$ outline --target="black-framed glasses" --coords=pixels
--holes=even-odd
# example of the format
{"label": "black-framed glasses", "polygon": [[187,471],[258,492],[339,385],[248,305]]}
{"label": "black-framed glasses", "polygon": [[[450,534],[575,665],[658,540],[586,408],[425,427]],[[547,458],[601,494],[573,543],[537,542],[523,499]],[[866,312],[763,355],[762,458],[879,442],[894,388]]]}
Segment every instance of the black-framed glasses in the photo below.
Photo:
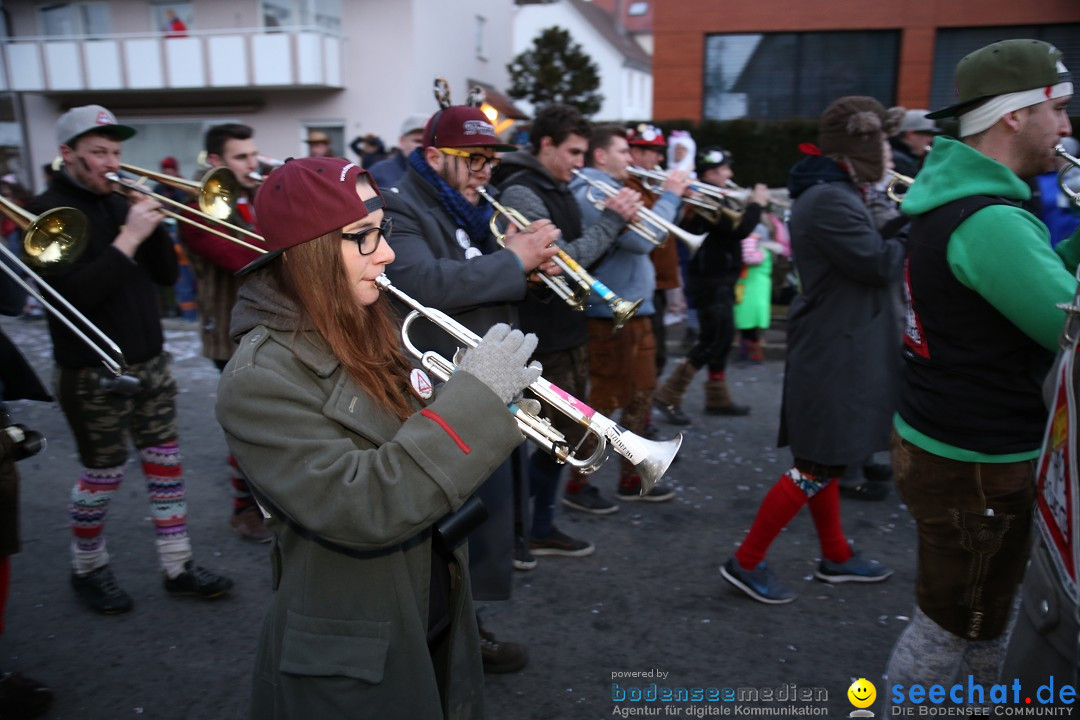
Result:
{"label": "black-framed glasses", "polygon": [[388,240],[392,230],[392,219],[386,216],[378,227],[367,228],[358,232],[352,233],[342,233],[342,239],[355,241],[360,255],[369,255],[375,252],[379,245],[381,240],[385,239]]}
{"label": "black-framed glasses", "polygon": [[439,151],[445,154],[466,158],[469,170],[474,173],[482,172],[486,167],[490,166],[493,172],[498,166],[501,160],[495,157],[491,157],[454,148],[438,148]]}

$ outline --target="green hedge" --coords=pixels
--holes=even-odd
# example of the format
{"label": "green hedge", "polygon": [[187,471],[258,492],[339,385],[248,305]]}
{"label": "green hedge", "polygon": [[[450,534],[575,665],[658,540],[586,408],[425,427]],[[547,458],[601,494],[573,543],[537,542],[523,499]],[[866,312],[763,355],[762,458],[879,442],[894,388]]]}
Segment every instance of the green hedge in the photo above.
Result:
{"label": "green hedge", "polygon": [[[699,151],[711,146],[721,146],[734,155],[734,179],[739,185],[747,186],[760,181],[771,187],[786,187],[789,168],[803,156],[797,148],[803,142],[816,142],[818,122],[815,118],[765,121],[743,120],[697,122],[688,120],[653,122],[669,136],[672,130],[689,130]],[[947,134],[956,134],[955,120],[940,123]],[[1072,119],[1073,126],[1080,134],[1080,117]],[[638,122],[627,122],[626,127],[634,126]]]}

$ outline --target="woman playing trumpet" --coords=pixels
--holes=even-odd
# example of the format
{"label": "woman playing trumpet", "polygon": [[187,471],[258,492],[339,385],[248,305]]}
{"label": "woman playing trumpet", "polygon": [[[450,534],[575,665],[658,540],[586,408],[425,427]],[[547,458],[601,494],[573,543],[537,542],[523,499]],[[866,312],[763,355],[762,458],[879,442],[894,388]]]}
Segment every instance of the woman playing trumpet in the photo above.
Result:
{"label": "woman playing trumpet", "polygon": [[393,310],[374,283],[395,256],[385,239],[391,225],[383,216],[384,201],[359,166],[337,158],[304,158],[276,169],[255,200],[269,252],[243,270],[251,275],[241,289],[233,319],[233,334],[244,338],[222,377],[216,410],[230,447],[267,512],[274,536],[274,591],[256,659],[251,716],[285,718],[462,718],[482,715],[481,659],[471,595],[464,531],[452,532],[458,512],[489,473],[524,439],[506,405],[539,375],[539,369],[524,367],[536,340],[497,324],[459,363],[457,370],[425,409],[432,385],[402,354]]}

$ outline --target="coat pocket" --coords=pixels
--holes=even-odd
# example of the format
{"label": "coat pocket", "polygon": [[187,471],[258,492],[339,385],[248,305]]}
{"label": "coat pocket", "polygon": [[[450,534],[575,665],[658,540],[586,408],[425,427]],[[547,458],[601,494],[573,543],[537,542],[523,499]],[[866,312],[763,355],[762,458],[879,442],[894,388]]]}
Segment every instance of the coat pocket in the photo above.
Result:
{"label": "coat pocket", "polygon": [[382,682],[389,646],[390,623],[359,620],[345,620],[311,617],[289,610],[287,616],[281,658],[280,669],[282,673],[311,677],[325,677],[342,676],[376,684]]}

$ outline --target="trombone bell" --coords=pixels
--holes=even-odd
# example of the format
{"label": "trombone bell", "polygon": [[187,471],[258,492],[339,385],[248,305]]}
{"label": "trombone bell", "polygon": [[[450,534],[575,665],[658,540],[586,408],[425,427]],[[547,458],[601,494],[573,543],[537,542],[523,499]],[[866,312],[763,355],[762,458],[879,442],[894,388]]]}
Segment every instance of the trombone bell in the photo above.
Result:
{"label": "trombone bell", "polygon": [[85,214],[72,208],[63,207],[51,210],[42,214],[26,226],[23,241],[23,252],[28,264],[40,270],[55,269],[70,265],[81,255],[87,246],[86,237],[88,229],[88,222]]}

